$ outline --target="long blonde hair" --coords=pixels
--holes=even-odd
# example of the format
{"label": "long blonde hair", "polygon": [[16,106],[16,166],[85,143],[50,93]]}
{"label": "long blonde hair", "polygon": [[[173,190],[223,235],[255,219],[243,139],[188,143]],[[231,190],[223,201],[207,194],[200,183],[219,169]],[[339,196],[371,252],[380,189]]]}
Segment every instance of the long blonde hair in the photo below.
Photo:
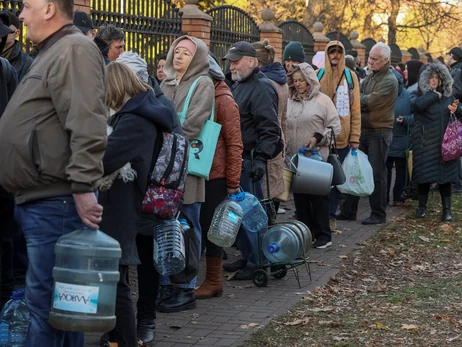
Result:
{"label": "long blonde hair", "polygon": [[112,108],[110,109],[118,110],[123,106],[127,99],[146,92],[153,89],[149,85],[140,80],[124,63],[112,62],[106,67],[106,76],[105,80],[106,88],[106,106]]}

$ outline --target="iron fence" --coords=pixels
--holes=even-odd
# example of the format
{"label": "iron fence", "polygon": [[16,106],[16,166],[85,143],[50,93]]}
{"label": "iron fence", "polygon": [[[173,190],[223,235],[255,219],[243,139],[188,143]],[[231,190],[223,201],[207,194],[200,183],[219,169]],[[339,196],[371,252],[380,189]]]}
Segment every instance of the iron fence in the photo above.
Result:
{"label": "iron fence", "polygon": [[[4,1],[0,1],[0,10],[12,12],[14,14],[19,17],[20,12],[22,11],[23,5],[23,1],[6,0],[2,0]],[[33,47],[31,42],[25,38],[25,28],[22,21],[20,21],[20,28],[18,28],[20,32],[18,40],[21,44],[23,51],[29,54]]]}
{"label": "iron fence", "polygon": [[304,48],[305,58],[308,63],[312,63],[312,59],[315,53],[314,48],[314,42],[313,37],[311,33],[306,26],[301,23],[297,21],[292,20],[288,20],[280,23],[278,26],[283,32],[283,50],[287,44],[292,41],[297,41],[301,43]]}
{"label": "iron fence", "polygon": [[169,0],[91,0],[91,17],[95,27],[111,24],[116,26],[124,31],[125,35],[125,50],[137,52],[148,63],[148,70],[151,75],[155,75],[156,64],[156,60],[158,56],[167,54],[169,48],[174,40],[183,34],[181,30],[182,24],[182,12]]}
{"label": "iron fence", "polygon": [[260,31],[255,21],[251,16],[251,15],[241,9],[234,6],[226,5],[215,7],[205,12],[210,15],[212,18],[211,28],[210,49],[215,55],[221,64],[221,59],[225,56],[233,44],[239,41],[255,42],[260,40]]}

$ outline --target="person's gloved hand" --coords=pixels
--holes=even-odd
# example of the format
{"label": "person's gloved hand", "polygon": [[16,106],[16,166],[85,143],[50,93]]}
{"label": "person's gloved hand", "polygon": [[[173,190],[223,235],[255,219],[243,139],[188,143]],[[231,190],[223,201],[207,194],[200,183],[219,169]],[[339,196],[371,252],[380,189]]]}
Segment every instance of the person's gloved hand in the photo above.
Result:
{"label": "person's gloved hand", "polygon": [[266,162],[263,158],[259,157],[257,157],[253,162],[249,173],[249,177],[251,178],[253,182],[256,182],[262,179],[265,173],[266,169]]}

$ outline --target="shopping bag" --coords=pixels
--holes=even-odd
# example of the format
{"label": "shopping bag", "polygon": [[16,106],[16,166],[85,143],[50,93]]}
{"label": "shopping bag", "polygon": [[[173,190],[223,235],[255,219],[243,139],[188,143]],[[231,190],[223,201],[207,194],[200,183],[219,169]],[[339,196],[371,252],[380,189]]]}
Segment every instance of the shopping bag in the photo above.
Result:
{"label": "shopping bag", "polygon": [[[188,164],[188,174],[189,174],[204,178],[208,180],[221,128],[220,124],[213,121],[215,112],[215,100],[213,95],[213,104],[211,113],[209,118],[204,125],[198,138],[190,141],[190,146]],[[207,76],[200,76],[194,81],[189,90],[182,110],[178,113],[181,124],[185,122],[187,113],[191,98],[198,81],[202,78],[210,78]]]}
{"label": "shopping bag", "polygon": [[455,118],[454,114],[451,113],[449,123],[444,134],[441,147],[442,151],[441,161],[444,163],[450,161],[455,160],[462,156],[462,123]]}
{"label": "shopping bag", "polygon": [[374,190],[374,184],[373,171],[366,154],[359,150],[350,150],[350,152],[345,159],[342,166],[346,177],[345,183],[341,185],[336,186],[341,193],[358,196],[366,196],[371,195]]}

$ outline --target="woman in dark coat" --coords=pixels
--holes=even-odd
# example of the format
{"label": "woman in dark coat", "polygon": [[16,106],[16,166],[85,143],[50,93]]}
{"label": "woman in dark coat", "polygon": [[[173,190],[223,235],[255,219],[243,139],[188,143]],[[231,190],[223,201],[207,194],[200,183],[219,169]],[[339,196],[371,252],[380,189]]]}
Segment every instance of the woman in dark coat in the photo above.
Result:
{"label": "woman in dark coat", "polygon": [[462,117],[462,110],[454,101],[452,94],[452,79],[448,70],[443,64],[432,64],[422,66],[418,84],[419,90],[411,93],[411,111],[414,115],[414,125],[412,131],[413,155],[413,180],[418,184],[419,204],[416,213],[417,218],[425,218],[429,190],[432,183],[438,183],[443,207],[442,221],[447,222],[451,220],[451,183],[457,180],[457,161],[441,162],[441,151],[442,141],[452,111],[458,118]]}
{"label": "woman in dark coat", "polygon": [[138,265],[140,261],[138,256],[135,239],[139,230],[139,224],[141,217],[141,204],[147,187],[148,175],[151,165],[158,126],[170,130],[173,122],[170,112],[156,99],[152,90],[148,85],[140,81],[132,71],[124,64],[113,62],[107,66],[106,81],[106,104],[111,110],[111,116],[108,127],[108,146],[103,160],[105,176],[100,181],[99,203],[104,207],[103,217],[99,228],[118,241],[122,249],[122,255],[119,266],[120,278],[117,288],[116,307],[117,326],[108,334],[110,342],[118,343],[118,346],[134,347],[138,345],[134,312],[128,280],[128,265]]}
{"label": "woman in dark coat", "polygon": [[392,205],[399,205],[405,202],[401,194],[405,186],[406,168],[406,150],[408,149],[410,140],[409,137],[408,130],[413,120],[410,110],[410,102],[409,93],[404,87],[404,82],[400,73],[396,70],[392,70],[399,83],[398,92],[398,97],[394,109],[395,122],[393,128],[393,139],[389,149],[387,160],[388,177],[387,192],[387,202],[389,201],[391,185],[391,180],[393,165],[395,168],[395,181],[393,189],[393,196]]}

